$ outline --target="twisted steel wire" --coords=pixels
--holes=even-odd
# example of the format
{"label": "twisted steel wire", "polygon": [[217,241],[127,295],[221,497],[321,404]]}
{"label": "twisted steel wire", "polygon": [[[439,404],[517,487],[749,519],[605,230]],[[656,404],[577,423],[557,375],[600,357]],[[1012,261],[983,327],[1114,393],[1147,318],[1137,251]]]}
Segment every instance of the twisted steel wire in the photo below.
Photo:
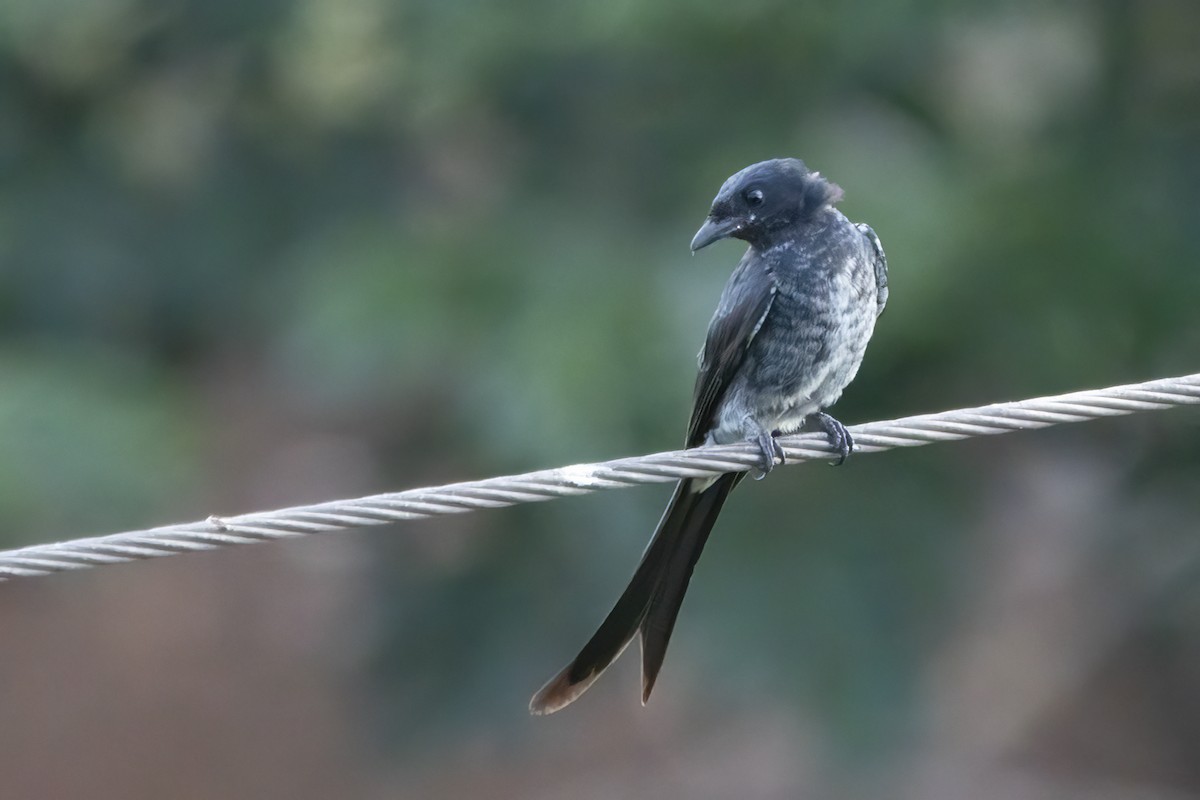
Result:
{"label": "twisted steel wire", "polygon": [[[575,465],[523,474],[226,517],[212,517],[202,521],[0,551],[0,581],[231,546],[547,500],[646,483],[668,482],[684,477],[702,477],[757,468],[761,458],[757,446],[745,443],[652,454],[598,463]],[[1200,402],[1200,374],[1140,383],[851,426],[857,454],[1040,428],[1104,417],[1125,415]],[[823,434],[806,433],[779,438],[789,463],[836,456]]]}

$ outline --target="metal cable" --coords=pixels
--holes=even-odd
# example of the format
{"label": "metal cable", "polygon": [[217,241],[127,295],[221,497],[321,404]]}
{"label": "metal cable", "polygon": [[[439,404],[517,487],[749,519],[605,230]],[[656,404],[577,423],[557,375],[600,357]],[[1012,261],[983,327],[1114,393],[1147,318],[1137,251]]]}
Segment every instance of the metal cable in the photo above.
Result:
{"label": "metal cable", "polygon": [[[757,445],[739,444],[696,448],[508,476],[227,517],[212,517],[203,521],[0,551],[0,581],[230,546],[541,501],[621,487],[754,469],[761,463]],[[851,426],[858,454],[1033,429],[1103,417],[1131,414],[1200,402],[1200,373],[1142,383]],[[789,463],[835,456],[823,433],[804,433],[780,438]]]}

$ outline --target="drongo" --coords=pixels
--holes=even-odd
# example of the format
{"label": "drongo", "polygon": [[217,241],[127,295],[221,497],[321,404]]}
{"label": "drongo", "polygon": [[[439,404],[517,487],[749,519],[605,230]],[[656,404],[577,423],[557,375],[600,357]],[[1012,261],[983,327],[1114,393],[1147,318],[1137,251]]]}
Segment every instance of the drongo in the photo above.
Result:
{"label": "drongo", "polygon": [[[723,290],[701,352],[686,447],[751,441],[761,450],[763,476],[785,455],[774,437],[797,431],[808,421],[824,431],[843,462],[854,446],[844,425],[825,413],[855,376],[888,294],[886,260],[878,238],[867,224],[854,224],[833,207],[842,197],[842,190],[794,158],[764,161],[743,169],[724,182],[691,245],[693,252],[724,238],[738,238],[750,245]],[[534,695],[529,707],[534,714],[554,713],[577,699],[638,635],[642,654],[642,700],[645,704],[654,685],[692,573],[724,501],[746,474],[738,471],[713,478],[681,479],[630,582],[610,613],[574,660]]]}

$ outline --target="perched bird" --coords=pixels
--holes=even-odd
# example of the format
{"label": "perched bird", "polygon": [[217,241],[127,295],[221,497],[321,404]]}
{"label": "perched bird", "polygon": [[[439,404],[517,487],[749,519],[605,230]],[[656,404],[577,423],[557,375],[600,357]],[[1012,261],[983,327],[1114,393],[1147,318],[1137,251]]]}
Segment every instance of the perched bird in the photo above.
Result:
{"label": "perched bird", "polygon": [[[693,252],[728,236],[746,241],[749,247],[724,288],[701,353],[686,447],[752,441],[761,449],[763,476],[785,455],[774,437],[799,430],[808,420],[822,428],[844,461],[854,446],[847,428],[822,410],[833,404],[856,374],[888,294],[886,260],[878,238],[868,225],[852,223],[832,206],[842,198],[842,190],[795,159],[775,159],[751,165],[726,180],[712,204],[710,213],[690,244]],[[555,713],[578,698],[639,634],[642,654],[642,703],[646,702],[654,685],[693,570],[727,496],[746,474],[739,472],[712,478],[681,480],[625,592],[579,655],[532,698],[529,709],[535,714]]]}

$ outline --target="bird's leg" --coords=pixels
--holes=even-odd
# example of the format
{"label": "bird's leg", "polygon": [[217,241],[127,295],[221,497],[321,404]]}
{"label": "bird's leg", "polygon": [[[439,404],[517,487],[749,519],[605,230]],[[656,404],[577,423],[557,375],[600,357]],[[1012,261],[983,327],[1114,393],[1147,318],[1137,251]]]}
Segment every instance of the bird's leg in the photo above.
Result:
{"label": "bird's leg", "polygon": [[839,459],[830,465],[834,466],[840,466],[854,450],[854,440],[848,429],[839,421],[825,412],[817,412],[810,416],[826,434],[830,444],[839,454]]}
{"label": "bird's leg", "polygon": [[762,431],[752,440],[757,444],[761,452],[763,460],[760,474],[755,476],[755,480],[761,480],[774,469],[776,457],[781,465],[787,462],[783,448],[775,438],[781,432],[777,431],[770,432]]}

